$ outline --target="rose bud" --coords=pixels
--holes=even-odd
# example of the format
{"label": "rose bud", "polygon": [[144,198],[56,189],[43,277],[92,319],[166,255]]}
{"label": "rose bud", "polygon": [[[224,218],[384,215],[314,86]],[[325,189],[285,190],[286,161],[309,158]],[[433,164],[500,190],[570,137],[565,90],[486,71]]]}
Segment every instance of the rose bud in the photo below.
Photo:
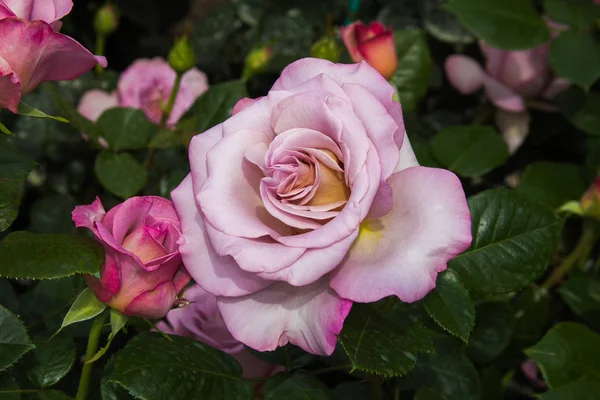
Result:
{"label": "rose bud", "polygon": [[342,39],[351,57],[354,62],[366,61],[388,80],[395,74],[398,62],[392,28],[387,29],[384,25],[379,22],[372,22],[368,27],[359,21],[340,29]]}
{"label": "rose bud", "polygon": [[105,249],[105,260],[100,270],[100,278],[88,275],[84,278],[98,299],[126,315],[150,318],[163,318],[178,300],[178,293],[189,283],[190,278],[182,264],[177,242],[180,236],[180,222],[171,202],[159,196],[132,197],[106,212],[98,198],[90,205],[74,207],[72,218],[76,226],[90,229]]}
{"label": "rose bud", "polygon": [[594,182],[582,196],[581,199],[580,204],[584,215],[600,220],[600,178],[596,178]]}
{"label": "rose bud", "polygon": [[94,29],[98,35],[106,36],[111,34],[115,32],[118,28],[119,22],[119,13],[117,8],[113,4],[107,3],[99,9],[96,13],[94,17]]}

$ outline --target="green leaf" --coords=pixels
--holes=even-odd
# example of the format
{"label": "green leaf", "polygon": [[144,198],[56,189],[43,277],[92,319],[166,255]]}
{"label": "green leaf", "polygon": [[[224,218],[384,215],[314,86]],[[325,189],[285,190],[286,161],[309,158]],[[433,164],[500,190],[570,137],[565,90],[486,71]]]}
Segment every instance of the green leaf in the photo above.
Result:
{"label": "green leaf", "polygon": [[508,346],[513,332],[514,322],[512,313],[508,305],[504,303],[488,302],[477,305],[476,312],[476,323],[468,345],[467,352],[471,359],[479,363],[488,363],[494,359]]}
{"label": "green leaf", "polygon": [[12,143],[2,140],[0,143],[0,181],[20,181],[26,178],[31,170],[33,169],[36,163],[32,160],[21,153]]}
{"label": "green leaf", "polygon": [[34,234],[23,231],[10,233],[0,245],[0,259],[2,263],[0,267],[0,276],[19,279],[54,279],[69,276],[80,273],[93,274],[98,273],[103,259],[104,251],[98,243],[88,237],[52,234]]}
{"label": "green leaf", "polygon": [[24,396],[24,400],[74,400],[63,392],[58,390],[45,390],[35,393],[31,394],[27,394]]}
{"label": "green leaf", "polygon": [[600,328],[600,281],[589,277],[573,277],[560,287],[559,292],[561,297],[575,313],[585,319],[592,326],[597,329]]}
{"label": "green leaf", "polygon": [[158,128],[149,121],[142,110],[134,108],[111,108],[102,113],[97,122],[97,126],[102,130],[102,136],[109,144],[111,149],[115,151],[138,149],[145,148],[152,135]]}
{"label": "green leaf", "polygon": [[99,301],[94,294],[89,288],[85,288],[79,295],[72,305],[68,312],[64,317],[62,325],[60,329],[72,324],[91,319],[98,315],[106,309],[106,304]]}
{"label": "green leaf", "polygon": [[12,135],[12,133],[4,124],[0,122],[0,132],[1,132],[6,135]]}
{"label": "green leaf", "polygon": [[433,389],[422,399],[435,399],[430,394],[435,393],[445,400],[479,400],[481,390],[479,378],[477,371],[464,352],[459,341],[448,336],[440,336],[435,341],[435,352],[431,354],[424,354],[419,356],[414,369],[407,375],[407,379],[414,388],[428,388]]}
{"label": "green leaf", "polygon": [[0,305],[0,372],[11,365],[34,347],[31,342],[24,327],[19,319],[7,309]]}
{"label": "green leaf", "polygon": [[549,61],[551,66],[559,76],[587,90],[600,76],[600,44],[596,38],[589,33],[572,30],[568,30],[552,40],[549,53]]}
{"label": "green leaf", "polygon": [[448,270],[438,275],[435,289],[430,292],[424,300],[425,307],[430,316],[443,328],[452,334],[460,338],[465,342],[468,342],[470,334],[473,328],[475,321],[475,310],[470,298],[469,294],[453,271]]}
{"label": "green leaf", "polygon": [[20,115],[38,118],[45,118],[54,120],[65,123],[69,123],[69,121],[63,117],[51,116],[25,103],[21,101],[19,104],[17,113]]}
{"label": "green leaf", "polygon": [[0,180],[0,232],[4,231],[9,228],[16,218],[18,214],[18,211],[24,186],[24,182],[4,181]]}
{"label": "green leaf", "polygon": [[264,389],[264,400],[333,400],[333,396],[325,384],[316,378],[304,372],[297,372],[293,374],[279,373],[273,376],[268,380]]}
{"label": "green leaf", "polygon": [[36,342],[37,346],[32,354],[35,361],[31,367],[27,369],[27,375],[32,383],[41,388],[51,386],[57,383],[71,370],[76,358],[75,344],[71,338],[65,337],[56,337],[48,341],[40,340]]}
{"label": "green leaf", "polygon": [[493,169],[504,164],[508,158],[508,149],[502,137],[492,127],[472,125],[474,126],[455,126],[447,128],[438,133],[430,142],[432,152],[436,159],[449,169],[464,177],[475,177],[483,175]]}
{"label": "green leaf", "polygon": [[180,146],[182,145],[182,133],[174,130],[164,129],[160,131],[153,137],[147,147],[154,148],[166,148]]}
{"label": "green leaf", "polygon": [[445,8],[455,14],[470,31],[493,47],[508,50],[523,50],[532,48],[542,44],[550,39],[550,33],[544,21],[534,8],[530,0],[453,0],[445,4]]}
{"label": "green leaf", "polygon": [[133,196],[141,190],[146,183],[148,175],[146,168],[142,165],[129,153],[115,154],[105,151],[97,156],[94,168],[97,178],[105,189],[119,197],[125,199]]}
{"label": "green leaf", "polygon": [[553,389],[560,387],[585,376],[600,377],[600,336],[584,325],[571,322],[561,322],[549,330],[539,343],[525,350],[525,353],[537,363],[548,385]]}
{"label": "green leaf", "polygon": [[178,129],[183,131],[184,136],[183,140],[186,145],[195,134],[199,134],[224,121],[230,117],[234,105],[241,99],[247,95],[245,84],[241,81],[231,81],[211,86],[206,92],[202,94],[180,120],[177,126]]}
{"label": "green leaf", "polygon": [[539,398],[543,400],[598,400],[600,391],[600,378],[585,376],[560,387],[556,390],[543,393],[539,395]]}
{"label": "green leaf", "polygon": [[253,391],[251,383],[241,378],[242,368],[233,357],[196,340],[177,336],[171,337],[172,341],[167,340],[157,333],[143,333],[134,337],[116,356],[108,380],[121,386],[138,399],[151,400],[223,399],[240,400],[253,400]]}
{"label": "green leaf", "polygon": [[272,351],[268,351],[260,352],[248,347],[246,349],[258,358],[270,364],[274,364],[283,366],[287,366],[292,370],[301,368],[309,364],[315,360],[316,356],[306,352],[300,348],[289,343],[284,346],[279,347]]}
{"label": "green leaf", "polygon": [[431,149],[430,144],[424,140],[418,137],[409,137],[411,144],[411,146],[420,165],[430,167],[437,168],[441,167],[439,163],[433,156]]}
{"label": "green leaf", "polygon": [[558,96],[558,102],[562,112],[570,121],[574,125],[579,129],[591,135],[600,135],[600,115],[597,111],[600,107],[600,94],[591,92],[587,93],[580,89],[572,88]]}
{"label": "green leaf", "polygon": [[583,168],[574,164],[542,161],[528,164],[524,171],[518,188],[518,192],[536,201],[538,201],[554,209],[560,206],[570,200],[579,199],[587,187],[585,178]]}
{"label": "green leaf", "polygon": [[423,326],[421,322],[411,320],[410,316],[398,310],[390,310],[386,313],[381,312],[376,315],[370,307],[356,304],[344,322],[344,326],[339,338],[347,355],[353,364],[353,368],[384,376],[397,376],[404,375],[413,368],[418,353],[433,351],[431,332]]}
{"label": "green leaf", "polygon": [[20,389],[17,384],[14,376],[7,374],[3,374],[0,378],[0,397],[4,400],[21,400],[21,396]]}
{"label": "green leaf", "polygon": [[429,77],[431,70],[431,57],[425,35],[421,30],[402,30],[394,32],[394,37],[398,59],[398,65],[400,66],[390,81],[397,89],[400,99],[402,105],[403,111],[407,112],[415,108],[420,100],[426,93],[429,81]]}
{"label": "green leaf", "polygon": [[495,189],[483,192],[469,198],[468,202],[471,213],[473,242],[467,250],[449,262],[449,268],[457,273],[467,288],[482,293],[506,293],[524,288],[543,274],[554,255],[559,241],[563,220],[551,211],[541,207],[516,192],[503,189]]}
{"label": "green leaf", "polygon": [[596,19],[600,18],[600,8],[591,0],[545,0],[544,5],[546,12],[546,14],[552,22],[564,24],[573,28],[585,28],[592,24]]}
{"label": "green leaf", "polygon": [[463,45],[471,43],[476,40],[474,36],[462,26],[457,17],[441,7],[442,0],[424,0],[425,8],[424,23],[426,31],[437,39],[447,43]]}

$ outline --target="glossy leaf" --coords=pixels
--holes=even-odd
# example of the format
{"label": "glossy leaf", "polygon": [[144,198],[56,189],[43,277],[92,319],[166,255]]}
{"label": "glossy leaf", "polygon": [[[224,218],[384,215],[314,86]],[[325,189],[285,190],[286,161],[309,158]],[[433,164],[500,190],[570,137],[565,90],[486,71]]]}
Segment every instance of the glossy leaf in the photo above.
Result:
{"label": "glossy leaf", "polygon": [[421,395],[421,399],[433,400],[432,393],[436,393],[441,398],[447,400],[479,400],[481,390],[479,378],[477,371],[465,354],[459,340],[446,336],[440,336],[435,341],[435,352],[431,354],[423,354],[419,356],[415,367],[406,378],[415,388],[430,388],[431,390]]}
{"label": "glossy leaf", "polygon": [[596,328],[600,328],[600,281],[589,277],[573,277],[560,287],[559,292],[561,297],[575,313],[583,318]]}
{"label": "glossy leaf", "polygon": [[468,345],[467,352],[471,359],[480,363],[488,363],[497,357],[508,345],[510,341],[514,326],[514,322],[512,313],[508,305],[504,303],[499,303],[489,302],[478,305],[476,309],[476,316],[475,327],[473,331]]}
{"label": "glossy leaf", "polygon": [[79,322],[88,320],[95,317],[105,310],[106,304],[100,302],[89,288],[85,288],[79,295],[72,305],[68,312],[64,317],[61,329],[69,325]]}
{"label": "glossy leaf", "polygon": [[146,168],[142,165],[129,153],[114,154],[106,151],[101,153],[97,156],[94,168],[97,178],[105,189],[121,198],[126,199],[133,196],[141,190],[146,183],[148,176]]}
{"label": "glossy leaf", "polygon": [[551,328],[539,342],[525,351],[528,356],[536,361],[546,381],[551,388],[555,389],[586,376],[600,377],[600,336],[584,325],[571,322],[561,322]]}
{"label": "glossy leaf", "polygon": [[593,0],[545,0],[544,5],[547,16],[554,22],[564,24],[573,28],[585,28],[592,24],[596,19],[600,18],[600,7],[597,7]]}
{"label": "glossy leaf", "polygon": [[579,199],[585,190],[587,186],[583,169],[579,166],[574,164],[542,161],[532,163],[527,166],[524,171],[518,189],[519,192],[532,199],[540,202],[554,209],[571,200]]}
{"label": "glossy leaf", "polygon": [[562,112],[577,128],[591,135],[600,135],[600,115],[597,111],[600,107],[600,95],[592,92],[586,93],[580,89],[572,88],[558,96],[558,102]]}
{"label": "glossy leaf", "polygon": [[402,30],[394,33],[399,68],[390,80],[397,89],[403,109],[406,112],[416,108],[420,100],[425,94],[427,90],[431,68],[431,58],[428,45],[425,36],[423,32],[419,30]]}
{"label": "glossy leaf", "polygon": [[475,37],[467,30],[462,26],[457,17],[442,7],[443,0],[424,0],[425,11],[424,22],[426,31],[437,39],[441,41],[453,44],[468,44],[475,41]]}
{"label": "glossy leaf", "polygon": [[457,273],[468,289],[483,293],[506,293],[525,287],[538,278],[546,269],[553,257],[558,244],[563,221],[550,210],[543,208],[517,193],[502,188],[483,192],[468,199],[469,206],[471,213],[473,242],[467,250],[449,262],[449,268]]}
{"label": "glossy leaf", "polygon": [[353,364],[353,368],[387,376],[399,376],[405,374],[413,368],[418,353],[433,351],[431,332],[419,322],[411,320],[410,316],[398,310],[390,310],[386,313],[375,313],[368,306],[354,305],[350,315],[346,318],[343,329],[339,337],[346,353]]}
{"label": "glossy leaf", "polygon": [[474,125],[476,126],[456,126],[447,128],[438,133],[430,142],[432,152],[435,157],[442,165],[464,177],[475,177],[483,175],[493,169],[504,164],[508,158],[508,149],[502,137],[491,127]]}
{"label": "glossy leaf", "polygon": [[34,234],[20,230],[9,235],[0,244],[0,259],[2,263],[0,267],[0,276],[21,279],[55,279],[81,273],[94,274],[98,272],[103,261],[104,251],[98,243],[88,237],[52,234]]}
{"label": "glossy leaf", "polygon": [[167,398],[171,400],[210,399],[252,400],[253,396],[252,384],[241,379],[242,369],[234,358],[207,345],[192,339],[176,336],[171,337],[172,341],[167,340],[157,333],[144,333],[134,337],[116,356],[107,382],[116,383],[137,398],[148,400],[161,400]]}
{"label": "glossy leaf", "polygon": [[74,364],[76,356],[75,344],[71,338],[65,337],[56,337],[48,341],[41,339],[36,342],[36,347],[30,356],[34,360],[31,367],[28,368],[27,375],[32,383],[38,387],[42,388],[51,386],[57,383],[70,371]]}
{"label": "glossy leaf", "polygon": [[475,310],[470,298],[468,292],[453,271],[448,270],[438,275],[435,289],[430,292],[424,300],[424,304],[429,315],[443,328],[467,343],[475,322]]}
{"label": "glossy leaf", "polygon": [[501,1],[491,0],[453,0],[446,3],[445,7],[459,18],[463,24],[479,38],[483,40],[493,47],[509,50],[523,50],[535,47],[550,39],[550,34],[545,22],[534,8],[531,0],[505,0]]}
{"label": "glossy leaf", "polygon": [[0,140],[0,232],[4,231],[10,226],[17,216],[19,206],[22,192],[24,187],[24,181],[28,174],[35,167],[35,162],[24,155],[13,145],[5,140]]}
{"label": "glossy leaf", "polygon": [[585,376],[581,378],[564,385],[554,390],[543,393],[538,396],[542,400],[597,400],[600,392],[600,379],[596,377]]}
{"label": "glossy leaf", "polygon": [[549,56],[549,61],[552,68],[560,77],[564,78],[573,83],[587,89],[600,77],[600,43],[595,37],[588,33],[574,30],[569,30],[562,33],[551,42]]}
{"label": "glossy leaf", "polygon": [[264,389],[264,400],[278,400],[282,399],[291,400],[334,400],[333,395],[324,383],[315,377],[304,372],[298,372],[291,374],[279,373],[271,377],[267,382]]}
{"label": "glossy leaf", "polygon": [[63,117],[53,116],[47,114],[21,101],[18,107],[18,114],[25,116],[39,118],[45,118],[54,120],[65,123],[69,123],[69,121]]}
{"label": "glossy leaf", "polygon": [[158,128],[150,122],[142,110],[134,108],[111,108],[102,113],[97,122],[97,126],[101,129],[103,138],[108,142],[111,149],[115,151],[138,149],[144,148],[154,133]]}
{"label": "glossy leaf", "polygon": [[11,365],[34,347],[31,342],[23,325],[19,319],[7,309],[0,305],[0,372]]}

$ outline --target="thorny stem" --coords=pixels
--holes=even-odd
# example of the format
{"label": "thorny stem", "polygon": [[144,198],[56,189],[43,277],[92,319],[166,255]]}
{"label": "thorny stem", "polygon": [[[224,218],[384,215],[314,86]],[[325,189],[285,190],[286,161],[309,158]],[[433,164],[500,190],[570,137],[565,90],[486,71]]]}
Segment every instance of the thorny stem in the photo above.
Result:
{"label": "thorny stem", "polygon": [[107,313],[103,312],[94,318],[89,335],[84,364],[79,382],[78,392],[77,390],[76,400],[85,400],[88,394],[89,386],[93,363],[87,363],[96,353],[98,346],[102,328]]}
{"label": "thorny stem", "polygon": [[543,283],[541,287],[548,290],[558,283],[563,280],[564,276],[579,262],[586,260],[593,248],[598,237],[598,233],[595,225],[589,224],[590,223],[584,225],[583,233],[580,238],[579,241],[574,249],[563,261],[557,268],[553,270],[547,280]]}

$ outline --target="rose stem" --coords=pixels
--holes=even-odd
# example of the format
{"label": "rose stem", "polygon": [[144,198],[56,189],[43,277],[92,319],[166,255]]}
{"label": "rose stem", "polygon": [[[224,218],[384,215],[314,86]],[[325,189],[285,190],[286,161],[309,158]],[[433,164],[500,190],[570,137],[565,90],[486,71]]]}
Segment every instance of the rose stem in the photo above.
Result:
{"label": "rose stem", "polygon": [[107,313],[103,312],[94,318],[89,335],[84,364],[79,382],[78,392],[77,390],[76,400],[83,400],[87,398],[89,387],[89,383],[91,375],[93,363],[86,363],[96,354],[102,329],[106,314]]}

